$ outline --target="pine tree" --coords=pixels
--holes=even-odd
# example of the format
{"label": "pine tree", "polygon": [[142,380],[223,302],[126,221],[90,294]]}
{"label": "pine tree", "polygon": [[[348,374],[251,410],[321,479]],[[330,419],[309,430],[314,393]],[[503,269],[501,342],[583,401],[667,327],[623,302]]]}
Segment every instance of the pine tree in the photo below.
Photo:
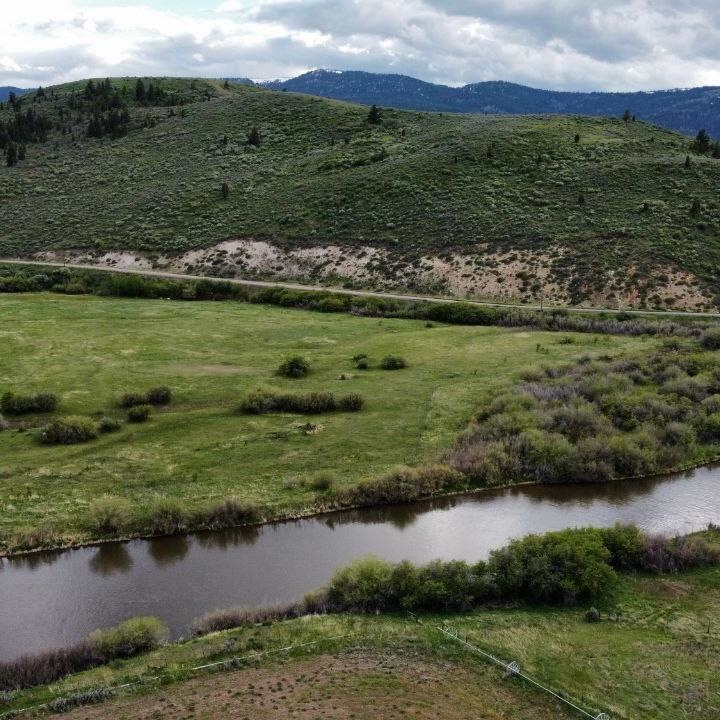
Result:
{"label": "pine tree", "polygon": [[257,126],[253,126],[247,135],[247,145],[257,146],[256,147],[260,145],[262,141],[262,137],[260,132]]}
{"label": "pine tree", "polygon": [[227,182],[223,182],[221,188],[221,192],[223,199],[227,199],[229,195],[230,190],[229,186]]}
{"label": "pine tree", "polygon": [[382,123],[382,112],[380,108],[373,104],[368,112],[367,121],[369,124],[378,125]]}
{"label": "pine tree", "polygon": [[581,138],[579,133],[576,133],[574,137],[574,140],[575,144],[579,144]]}
{"label": "pine tree", "polygon": [[694,199],[690,209],[690,214],[692,217],[696,217],[700,214],[701,208],[701,204],[698,198]]}
{"label": "pine tree", "polygon": [[18,158],[17,147],[15,143],[12,142],[8,144],[6,152],[6,158],[7,166],[12,167],[17,164]]}
{"label": "pine tree", "polygon": [[698,130],[695,140],[691,144],[689,149],[698,154],[703,154],[707,153],[711,145],[711,138],[705,129]]}
{"label": "pine tree", "polygon": [[691,166],[691,160],[689,155],[686,155],[685,161],[684,164],[685,169],[689,169]]}
{"label": "pine tree", "polygon": [[631,113],[629,109],[626,109],[622,117],[623,121],[626,123],[630,122],[630,121],[632,117]]}
{"label": "pine tree", "polygon": [[138,78],[135,88],[135,98],[137,102],[141,103],[145,103],[146,95],[145,86],[141,78]]}

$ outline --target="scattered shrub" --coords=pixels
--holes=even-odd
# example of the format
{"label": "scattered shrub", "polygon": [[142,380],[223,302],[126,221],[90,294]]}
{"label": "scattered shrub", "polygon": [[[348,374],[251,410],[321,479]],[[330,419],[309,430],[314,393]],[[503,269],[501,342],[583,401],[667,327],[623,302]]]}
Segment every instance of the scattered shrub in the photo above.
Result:
{"label": "scattered shrub", "polygon": [[261,514],[259,510],[256,506],[241,502],[234,498],[227,498],[217,503],[212,505],[200,513],[196,519],[199,524],[215,529],[222,528],[233,527],[250,523],[261,521]]}
{"label": "scattered shrub", "polygon": [[356,369],[361,370],[365,370],[369,369],[370,365],[369,360],[365,357],[356,360],[355,365]]}
{"label": "scattered shrub", "polygon": [[145,398],[142,394],[134,393],[126,393],[120,398],[119,405],[123,408],[130,408],[146,404]]}
{"label": "scattered shrub", "polygon": [[3,416],[0,413],[0,432],[4,431],[5,430],[9,427],[9,423],[5,420]]}
{"label": "scattered shrub", "polygon": [[711,327],[704,331],[700,338],[700,342],[703,347],[710,350],[716,350],[720,349],[720,328],[716,327]]}
{"label": "scattered shrub", "polygon": [[120,532],[127,526],[130,516],[130,503],[124,498],[108,495],[104,495],[91,501],[89,509],[91,526],[97,532],[103,534],[115,534]]}
{"label": "scattered shrub", "polygon": [[214,611],[206,614],[192,622],[191,629],[192,635],[196,637],[203,636],[215,632],[252,625],[267,623],[272,621],[290,619],[302,616],[305,612],[305,607],[303,603],[289,603],[260,608],[236,608]]}
{"label": "scattered shrub", "polygon": [[47,704],[52,713],[63,713],[77,707],[88,705],[101,703],[111,697],[112,693],[109,688],[100,687],[58,698],[52,700]]}
{"label": "scattered shrub", "polygon": [[339,409],[348,412],[357,412],[363,409],[364,402],[363,397],[356,393],[352,393],[340,398],[338,404]]}
{"label": "scattered shrub", "polygon": [[310,481],[310,487],[314,490],[320,492],[327,492],[333,490],[335,486],[335,479],[330,472],[320,472]]}
{"label": "scattered shrub", "polygon": [[84,641],[68,648],[45,651],[34,655],[26,655],[7,661],[0,661],[0,691],[12,691],[53,682],[72,673],[78,672],[102,664],[103,660],[92,642]]}
{"label": "scattered shrub", "polygon": [[290,378],[301,378],[306,376],[309,372],[309,363],[303,358],[299,356],[294,356],[285,360],[278,368],[277,373],[279,375]]}
{"label": "scattered shrub", "polygon": [[166,642],[169,636],[168,628],[162,621],[154,617],[137,617],[126,621],[114,627],[92,632],[89,637],[99,654],[106,660],[131,657],[157,648]]}
{"label": "scattered shrub", "polygon": [[172,397],[172,391],[167,386],[159,386],[148,390],[145,394],[135,393],[126,393],[120,398],[119,405],[127,409],[143,405],[151,405],[160,406],[170,404]]}
{"label": "scattered shrub", "polygon": [[163,386],[152,388],[145,393],[145,403],[152,405],[159,406],[170,404],[172,397],[172,393],[169,387]]}
{"label": "scattered shrub", "polygon": [[347,411],[358,411],[362,409],[363,403],[362,397],[356,394],[352,394],[342,397],[338,400],[332,392],[312,392],[304,395],[285,393],[277,393],[259,390],[251,393],[242,401],[239,407],[239,412],[247,414],[260,414],[272,412],[282,412],[302,414],[316,414],[335,411],[339,409]]}
{"label": "scattered shrub", "polygon": [[66,445],[83,443],[97,438],[98,434],[98,429],[94,422],[88,418],[76,416],[61,418],[53,421],[41,429],[38,438],[44,444],[62,444]]}
{"label": "scattered shrub", "polygon": [[186,529],[186,520],[185,515],[179,501],[169,498],[158,498],[149,505],[145,527],[148,533],[154,535],[168,535],[178,533]]}
{"label": "scattered shrub", "polygon": [[465,479],[461,473],[451,467],[443,465],[433,465],[417,468],[399,466],[380,477],[354,486],[337,489],[336,500],[340,506],[365,506],[409,502],[443,492],[462,489],[466,486]]}
{"label": "scattered shrub", "polygon": [[102,417],[97,424],[97,428],[99,432],[104,434],[114,432],[121,428],[121,422],[115,418],[107,417]]}
{"label": "scattered shrub", "polygon": [[152,410],[152,406],[145,404],[132,406],[128,411],[127,416],[129,422],[134,423],[141,423],[146,422],[149,418]]}
{"label": "scattered shrub", "polygon": [[586,622],[591,623],[596,623],[600,621],[601,617],[600,611],[596,607],[592,607],[585,612],[585,618]]}
{"label": "scattered shrub", "polygon": [[9,415],[18,415],[36,413],[46,413],[55,411],[58,405],[58,400],[57,396],[47,393],[42,393],[34,395],[17,395],[12,392],[8,391],[0,399],[0,410]]}
{"label": "scattered shrub", "polygon": [[383,358],[381,362],[380,367],[385,370],[394,370],[403,369],[407,367],[407,363],[405,359],[401,357],[389,355]]}

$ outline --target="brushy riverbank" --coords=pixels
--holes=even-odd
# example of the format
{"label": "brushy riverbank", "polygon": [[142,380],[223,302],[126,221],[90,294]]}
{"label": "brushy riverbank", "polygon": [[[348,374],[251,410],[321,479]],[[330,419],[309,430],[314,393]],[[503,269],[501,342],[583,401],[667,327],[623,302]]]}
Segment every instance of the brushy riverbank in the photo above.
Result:
{"label": "brushy riverbank", "polygon": [[[715,566],[691,570],[665,565],[666,575],[651,571],[620,571],[613,592],[604,600],[583,598],[578,606],[539,604],[524,607],[515,602],[491,603],[474,610],[457,606],[453,613],[424,610],[422,626],[387,607],[377,616],[371,603],[364,613],[317,615],[280,621],[271,612],[248,613],[243,626],[167,646],[35,688],[21,691],[4,691],[2,709],[10,710],[57,700],[64,709],[105,700],[96,710],[86,706],[82,711],[92,717],[110,717],[141,704],[154,703],[159,694],[178,701],[207,672],[212,672],[212,687],[224,687],[226,681],[216,671],[228,670],[234,689],[242,694],[256,669],[273,668],[287,679],[302,663],[325,657],[340,663],[347,654],[360,653],[373,668],[385,653],[399,653],[409,665],[418,660],[441,663],[446,683],[457,665],[458,673],[473,668],[473,693],[487,687],[485,712],[491,712],[497,700],[492,690],[498,682],[507,689],[504,708],[528,699],[526,688],[512,680],[502,684],[497,670],[488,668],[460,646],[447,641],[434,627],[448,622],[469,641],[508,660],[519,660],[522,668],[563,693],[622,719],[647,715],[665,720],[684,716],[707,720],[715,717],[718,667],[720,572]],[[378,573],[378,565],[365,563],[340,571],[329,588],[334,592],[362,589],[363,597],[390,597],[376,590],[392,576],[412,579],[413,573],[401,565]],[[507,553],[543,549],[579,554],[596,564],[595,552],[585,553],[594,531],[571,531],[518,542],[498,554],[499,567],[508,560]],[[612,561],[669,557],[655,539],[640,538],[627,529],[605,533],[606,542],[612,538]],[[436,598],[444,598],[442,582],[465,577],[457,564],[414,569],[423,575],[422,587]],[[720,537],[715,530],[685,540],[663,541],[663,549],[675,548],[675,559],[691,560],[686,547],[716,547]],[[558,710],[530,692],[534,718],[556,718]],[[323,690],[342,706],[346,700],[338,686],[325,685]],[[404,580],[403,597],[415,597],[412,583]],[[427,572],[441,581],[440,585],[427,582]],[[600,613],[588,613],[590,602],[596,603]],[[364,690],[366,700],[371,699],[373,683]],[[462,582],[454,586],[464,591],[473,585]],[[129,683],[133,686],[116,692],[113,687]],[[192,669],[214,663],[220,664],[203,670]],[[677,692],[663,691],[668,685],[679,688]],[[584,574],[576,569],[572,577],[582,578]],[[263,701],[277,696],[262,694]],[[285,700],[295,702],[291,692]]]}

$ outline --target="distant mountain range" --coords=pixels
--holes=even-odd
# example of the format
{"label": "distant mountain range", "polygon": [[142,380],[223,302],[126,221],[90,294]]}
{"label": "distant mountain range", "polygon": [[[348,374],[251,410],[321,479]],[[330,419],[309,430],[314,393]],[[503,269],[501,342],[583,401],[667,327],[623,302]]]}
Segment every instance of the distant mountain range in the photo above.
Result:
{"label": "distant mountain range", "polygon": [[573,114],[607,116],[621,116],[627,108],[638,118],[689,135],[695,135],[700,128],[705,128],[713,137],[720,137],[720,86],[646,92],[563,92],[537,89],[502,81],[478,82],[458,88],[425,82],[412,77],[394,74],[378,74],[356,71],[315,70],[288,80],[258,83],[261,87],[304,93],[364,104],[375,104],[414,110],[501,114]]}
{"label": "distant mountain range", "polygon": [[2,86],[0,89],[0,102],[5,102],[8,98],[10,93],[13,92],[17,95],[22,94],[29,91],[27,89],[23,89],[11,86]]}

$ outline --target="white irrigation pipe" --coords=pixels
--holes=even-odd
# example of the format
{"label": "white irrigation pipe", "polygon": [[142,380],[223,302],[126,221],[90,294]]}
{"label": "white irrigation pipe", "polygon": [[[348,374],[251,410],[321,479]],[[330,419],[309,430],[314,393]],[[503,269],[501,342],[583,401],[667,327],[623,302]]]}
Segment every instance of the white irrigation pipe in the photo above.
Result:
{"label": "white irrigation pipe", "polygon": [[[324,638],[319,640],[306,642],[242,656],[237,656],[214,662],[188,668],[186,672],[202,671],[214,667],[230,665],[270,655],[327,642],[351,637],[354,633]],[[0,720],[9,720],[23,713],[50,708],[51,702],[47,702],[10,711],[0,714]],[[109,696],[121,690],[138,686],[161,679],[163,675],[156,676],[145,676],[133,682],[115,686],[107,689]],[[95,688],[90,688],[78,692],[90,692]],[[62,695],[53,701],[62,700]]]}
{"label": "white irrigation pipe", "polygon": [[[457,631],[453,631],[441,626],[432,626],[449,638],[460,643],[475,653],[491,661],[506,670],[507,672],[522,678],[534,686],[542,690],[573,709],[585,717],[591,720],[610,720],[609,716],[604,712],[594,715],[574,703],[521,671],[518,662],[513,662],[507,663],[493,655],[473,645],[460,637]],[[423,622],[413,613],[408,614],[419,623]]]}

